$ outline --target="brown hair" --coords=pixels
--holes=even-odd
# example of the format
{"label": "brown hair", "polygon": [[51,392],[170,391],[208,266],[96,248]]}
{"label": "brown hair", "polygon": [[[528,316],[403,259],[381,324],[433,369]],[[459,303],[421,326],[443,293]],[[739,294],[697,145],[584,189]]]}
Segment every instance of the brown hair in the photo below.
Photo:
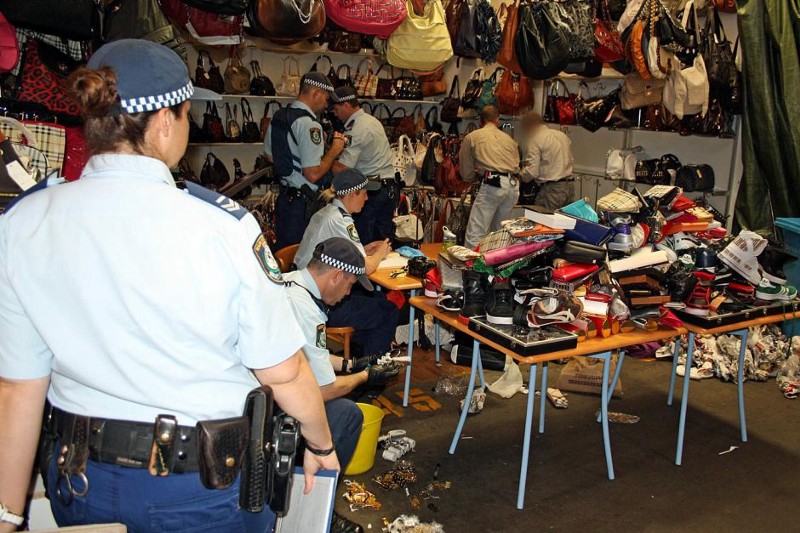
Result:
{"label": "brown hair", "polygon": [[[118,152],[123,146],[129,146],[137,153],[142,153],[145,133],[150,120],[158,111],[153,111],[131,114],[126,113],[120,106],[119,96],[116,89],[117,78],[111,67],[102,67],[97,70],[81,68],[72,73],[67,81],[67,88],[78,104],[84,121],[84,130],[87,146],[91,154]],[[175,117],[179,117],[182,103],[169,108]]]}

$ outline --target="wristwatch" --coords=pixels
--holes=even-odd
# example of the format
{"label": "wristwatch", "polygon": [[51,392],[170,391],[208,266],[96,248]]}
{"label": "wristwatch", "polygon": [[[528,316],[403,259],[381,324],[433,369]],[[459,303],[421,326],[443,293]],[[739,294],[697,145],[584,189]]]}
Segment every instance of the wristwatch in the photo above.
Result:
{"label": "wristwatch", "polygon": [[24,517],[16,514],[12,512],[7,508],[3,502],[0,502],[0,522],[10,523],[14,525],[19,526],[24,522]]}

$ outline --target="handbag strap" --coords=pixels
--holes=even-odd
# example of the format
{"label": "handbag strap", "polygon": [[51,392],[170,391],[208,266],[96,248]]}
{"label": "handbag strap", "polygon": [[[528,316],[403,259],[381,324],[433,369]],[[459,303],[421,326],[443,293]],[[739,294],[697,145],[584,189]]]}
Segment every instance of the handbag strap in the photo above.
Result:
{"label": "handbag strap", "polygon": [[[300,75],[299,62],[297,58],[292,56],[286,56],[284,59],[284,75],[295,76],[299,77]],[[291,71],[291,63],[293,60],[295,67],[295,71],[293,74]]]}
{"label": "handbag strap", "polygon": [[[342,64],[336,69],[336,73],[337,77],[341,80],[346,79],[350,79],[351,77],[351,69],[349,64]],[[341,77],[340,72],[343,70],[341,69],[345,69],[346,73],[345,77]]]}
{"label": "handbag strap", "polygon": [[371,58],[363,58],[358,64],[356,68],[356,76],[360,75],[362,65],[366,62],[368,67],[367,70],[367,75],[369,76],[373,74],[372,71],[372,62]]}
{"label": "handbag strap", "polygon": [[259,77],[263,77],[263,75],[260,69],[260,65],[257,60],[251,60],[249,64],[253,73],[253,76],[257,78]]}
{"label": "handbag strap", "polygon": [[454,98],[458,98],[461,93],[458,75],[455,75],[451,84],[450,90],[447,97]]}
{"label": "handbag strap", "polygon": [[248,101],[244,98],[241,98],[242,118],[243,122],[252,122],[254,121],[251,108]]}
{"label": "handbag strap", "polygon": [[281,106],[282,107],[281,103],[276,100],[269,100],[269,101],[265,103],[264,111],[262,119],[268,117],[270,108],[271,108],[272,104],[276,104],[280,110]]}
{"label": "handbag strap", "polygon": [[400,107],[397,108],[390,112],[389,120],[392,121],[396,119],[395,115],[398,111],[402,111],[402,116],[398,118],[400,118],[400,119],[404,118],[408,115],[407,114],[404,108]]}
{"label": "handbag strap", "polygon": [[329,64],[329,71],[334,69],[334,66],[331,59],[328,55],[320,54],[315,60],[310,69],[311,72],[315,72],[318,71],[317,63],[321,60],[324,59],[328,60]]}
{"label": "handbag strap", "polygon": [[387,79],[394,79],[394,75],[393,66],[388,63],[389,62],[385,62],[380,65],[378,69],[375,73],[376,77],[379,77],[379,73],[383,70],[384,67],[388,66],[389,78]]}
{"label": "handbag strap", "polygon": [[425,120],[428,125],[432,127],[435,124],[439,123],[438,107],[432,106],[429,110],[425,115]]}

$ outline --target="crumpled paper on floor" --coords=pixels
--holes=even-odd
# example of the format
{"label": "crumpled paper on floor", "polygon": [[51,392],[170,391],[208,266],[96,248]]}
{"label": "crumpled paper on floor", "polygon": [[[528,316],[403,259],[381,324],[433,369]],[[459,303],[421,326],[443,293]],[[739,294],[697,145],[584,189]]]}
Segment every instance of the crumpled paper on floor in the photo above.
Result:
{"label": "crumpled paper on floor", "polygon": [[524,382],[519,366],[508,356],[506,356],[506,369],[502,376],[495,382],[487,385],[488,390],[506,399],[514,396],[521,388]]}

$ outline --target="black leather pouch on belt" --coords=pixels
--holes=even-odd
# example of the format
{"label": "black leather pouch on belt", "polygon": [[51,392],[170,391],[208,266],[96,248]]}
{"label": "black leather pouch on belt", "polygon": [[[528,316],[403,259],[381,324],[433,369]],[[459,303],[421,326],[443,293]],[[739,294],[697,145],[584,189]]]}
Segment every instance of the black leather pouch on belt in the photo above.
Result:
{"label": "black leather pouch on belt", "polygon": [[305,219],[308,222],[315,213],[327,204],[327,202],[319,190],[316,191],[311,189],[307,184],[303,184],[300,191],[306,202]]}
{"label": "black leather pouch on belt", "polygon": [[203,421],[198,422],[196,426],[198,453],[198,462],[200,478],[205,487],[211,489],[224,489],[230,487],[235,480],[242,466],[250,435],[250,425],[247,417],[242,416],[226,419]]}
{"label": "black leather pouch on belt", "polygon": [[250,429],[249,442],[242,469],[242,477],[240,485],[239,504],[242,509],[250,512],[257,513],[262,511],[270,491],[269,460],[273,430],[273,394],[270,386],[262,386],[251,391],[248,395],[245,402],[244,416],[248,419]]}

